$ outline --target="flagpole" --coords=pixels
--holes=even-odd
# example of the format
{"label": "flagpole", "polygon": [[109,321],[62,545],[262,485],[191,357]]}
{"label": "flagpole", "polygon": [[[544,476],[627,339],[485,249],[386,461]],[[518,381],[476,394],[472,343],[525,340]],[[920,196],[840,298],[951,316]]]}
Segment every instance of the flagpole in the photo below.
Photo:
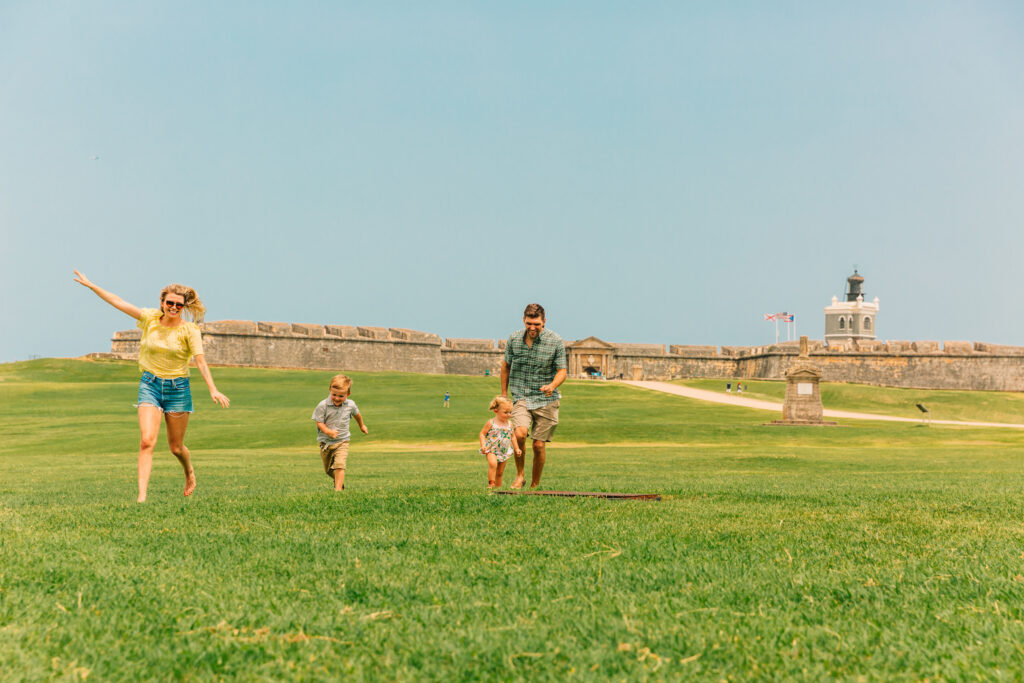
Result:
{"label": "flagpole", "polygon": [[764,320],[767,321],[771,320],[775,322],[776,334],[776,345],[778,342],[778,325],[777,314],[764,314]]}

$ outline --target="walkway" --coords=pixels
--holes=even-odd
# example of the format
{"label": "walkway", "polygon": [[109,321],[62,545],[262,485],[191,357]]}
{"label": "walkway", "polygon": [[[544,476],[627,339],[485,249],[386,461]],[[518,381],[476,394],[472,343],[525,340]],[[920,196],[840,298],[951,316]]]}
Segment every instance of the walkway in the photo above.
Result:
{"label": "walkway", "polygon": [[[771,411],[781,413],[782,403],[744,397],[742,394],[726,393],[699,389],[665,382],[647,381],[619,380],[619,383],[704,401]],[[826,409],[823,412],[824,417],[897,422],[921,423],[922,419],[860,413]],[[1024,424],[978,422],[943,420],[932,420],[931,424],[979,427],[995,427],[1024,429]]]}

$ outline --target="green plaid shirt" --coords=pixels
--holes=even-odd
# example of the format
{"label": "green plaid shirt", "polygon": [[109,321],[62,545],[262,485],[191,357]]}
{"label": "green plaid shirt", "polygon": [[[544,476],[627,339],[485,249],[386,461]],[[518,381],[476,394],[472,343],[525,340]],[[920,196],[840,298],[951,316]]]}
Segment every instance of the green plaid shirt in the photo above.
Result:
{"label": "green plaid shirt", "polygon": [[556,390],[550,397],[540,391],[540,387],[547,385],[553,380],[558,370],[567,368],[565,345],[560,336],[549,330],[543,329],[530,347],[524,340],[527,330],[523,329],[512,334],[507,341],[504,358],[510,369],[509,392],[513,401],[525,400],[528,409],[532,410],[552,403],[560,399],[560,393]]}

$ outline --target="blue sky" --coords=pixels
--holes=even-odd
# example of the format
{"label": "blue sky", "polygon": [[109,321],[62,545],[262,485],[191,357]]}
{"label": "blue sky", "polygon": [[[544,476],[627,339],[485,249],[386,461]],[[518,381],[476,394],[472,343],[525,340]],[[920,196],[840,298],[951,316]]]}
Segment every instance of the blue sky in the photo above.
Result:
{"label": "blue sky", "polygon": [[0,265],[0,361],[108,350],[110,334],[133,323],[71,281],[73,267],[137,305],[154,305],[161,286],[177,281],[196,287],[209,307],[208,318],[408,327],[452,337],[502,338],[518,325],[526,302],[544,303],[550,328],[571,339],[594,335],[610,341],[685,344],[763,344],[775,339],[764,312],[795,312],[798,332],[822,338],[824,309],[856,265],[881,305],[877,330],[883,339],[973,340],[1024,345],[1024,322],[1015,305],[1024,228],[1024,6],[1010,2],[638,2],[634,3],[38,2],[0,2]]}

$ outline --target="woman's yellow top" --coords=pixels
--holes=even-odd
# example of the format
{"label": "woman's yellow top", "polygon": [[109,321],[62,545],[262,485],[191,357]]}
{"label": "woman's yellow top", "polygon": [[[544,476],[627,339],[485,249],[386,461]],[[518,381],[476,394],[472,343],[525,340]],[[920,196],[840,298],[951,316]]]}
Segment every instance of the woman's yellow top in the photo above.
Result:
{"label": "woman's yellow top", "polygon": [[142,309],[142,315],[136,324],[142,331],[139,365],[142,370],[150,372],[158,377],[167,379],[179,377],[187,377],[189,373],[189,361],[192,356],[203,354],[202,338],[198,325],[192,322],[183,321],[181,325],[173,327],[167,327],[160,324],[161,311],[157,309]]}

